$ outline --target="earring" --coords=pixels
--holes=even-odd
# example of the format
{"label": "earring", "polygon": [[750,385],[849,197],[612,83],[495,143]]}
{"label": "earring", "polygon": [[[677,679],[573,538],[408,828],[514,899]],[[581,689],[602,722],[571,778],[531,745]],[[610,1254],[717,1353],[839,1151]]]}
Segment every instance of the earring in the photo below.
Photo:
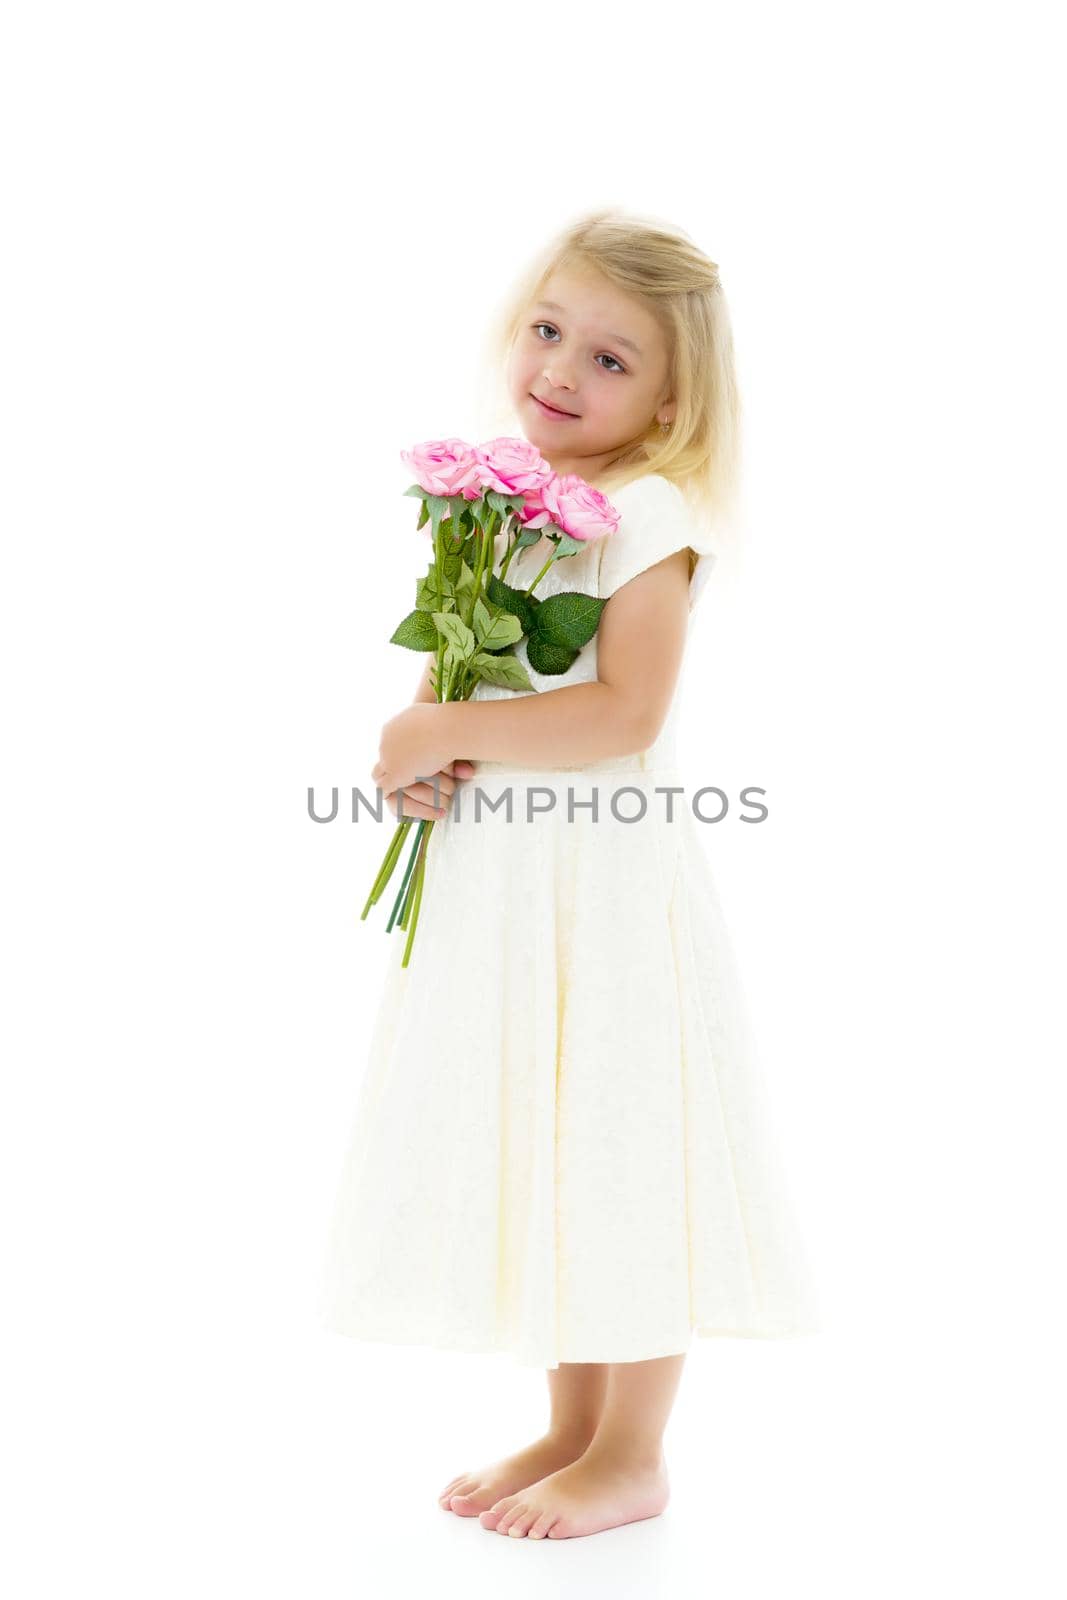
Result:
{"label": "earring", "polygon": [[660,430],[662,434],[666,435],[669,431],[671,425],[669,421],[660,423]]}

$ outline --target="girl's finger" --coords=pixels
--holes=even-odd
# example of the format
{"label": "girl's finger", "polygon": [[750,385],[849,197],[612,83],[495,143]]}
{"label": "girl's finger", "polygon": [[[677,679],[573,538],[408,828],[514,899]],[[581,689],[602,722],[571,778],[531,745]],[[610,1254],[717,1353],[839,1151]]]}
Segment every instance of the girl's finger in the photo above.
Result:
{"label": "girl's finger", "polygon": [[[409,819],[439,821],[447,814],[447,808],[441,811],[436,811],[430,806],[405,798],[403,806],[403,819]],[[389,808],[398,821],[401,820],[399,805],[395,794],[389,802]]]}
{"label": "girl's finger", "polygon": [[437,793],[433,783],[425,781],[406,786],[404,792],[413,798],[432,806],[436,804],[447,804],[455,790],[455,780],[448,776],[439,774],[437,780]]}
{"label": "girl's finger", "polygon": [[442,795],[439,808],[435,803],[431,787],[423,782],[400,790],[394,790],[386,799],[394,815],[399,816],[399,796],[403,795],[403,813],[405,817],[417,817],[437,820],[446,813],[450,796]]}

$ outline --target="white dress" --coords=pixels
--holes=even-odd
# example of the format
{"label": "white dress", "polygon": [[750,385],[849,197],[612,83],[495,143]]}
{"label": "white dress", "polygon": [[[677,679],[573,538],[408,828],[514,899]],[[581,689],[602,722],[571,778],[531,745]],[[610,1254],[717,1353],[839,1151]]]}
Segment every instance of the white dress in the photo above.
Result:
{"label": "white dress", "polygon": [[[785,1336],[822,1331],[814,1287],[779,1161],[777,1139],[732,954],[688,788],[673,798],[673,820],[656,786],[682,785],[674,747],[680,684],[655,744],[642,752],[578,766],[535,768],[480,761],[431,832],[418,927],[408,968],[400,966],[406,934],[394,925],[394,941],[326,1246],[320,1304],[321,1325],[356,1338],[468,1351],[510,1353],[521,1365],[629,1361],[685,1352],[694,1335]],[[716,558],[712,543],[675,485],[651,474],[611,494],[622,519],[616,533],[553,565],[534,593],[542,598],[568,588],[606,597],[644,568],[689,545],[700,555],[691,582],[690,617]],[[541,677],[517,648],[537,693],[596,679],[596,635],[562,677]],[[545,540],[514,558],[507,580],[528,585],[550,552]],[[400,880],[399,866],[364,935],[379,937]],[[516,693],[479,683],[476,699]]]}

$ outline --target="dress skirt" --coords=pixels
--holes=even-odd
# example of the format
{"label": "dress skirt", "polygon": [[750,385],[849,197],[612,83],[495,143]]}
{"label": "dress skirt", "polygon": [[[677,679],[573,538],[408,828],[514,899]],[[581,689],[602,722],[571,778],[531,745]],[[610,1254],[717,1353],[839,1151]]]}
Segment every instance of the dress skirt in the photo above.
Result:
{"label": "dress skirt", "polygon": [[[520,769],[487,764],[457,789],[448,814],[432,827],[418,928],[408,968],[400,966],[406,934],[396,926],[325,1253],[320,1306],[322,1325],[359,1339],[511,1355],[522,1365],[553,1368],[561,1362],[624,1362],[682,1353],[699,1336],[781,1337],[821,1331],[812,1280],[786,1188],[767,1095],[709,865],[686,795],[655,792],[682,781],[676,770]],[[401,875],[400,867],[366,924],[383,930]]]}

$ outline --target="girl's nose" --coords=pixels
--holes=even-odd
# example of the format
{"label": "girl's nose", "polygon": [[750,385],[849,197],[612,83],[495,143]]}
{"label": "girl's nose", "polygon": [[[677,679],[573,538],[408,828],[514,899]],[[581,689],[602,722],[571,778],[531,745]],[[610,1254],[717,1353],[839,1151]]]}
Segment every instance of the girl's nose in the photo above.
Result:
{"label": "girl's nose", "polygon": [[571,391],[573,387],[569,374],[565,368],[551,365],[543,370],[543,377],[552,390]]}

